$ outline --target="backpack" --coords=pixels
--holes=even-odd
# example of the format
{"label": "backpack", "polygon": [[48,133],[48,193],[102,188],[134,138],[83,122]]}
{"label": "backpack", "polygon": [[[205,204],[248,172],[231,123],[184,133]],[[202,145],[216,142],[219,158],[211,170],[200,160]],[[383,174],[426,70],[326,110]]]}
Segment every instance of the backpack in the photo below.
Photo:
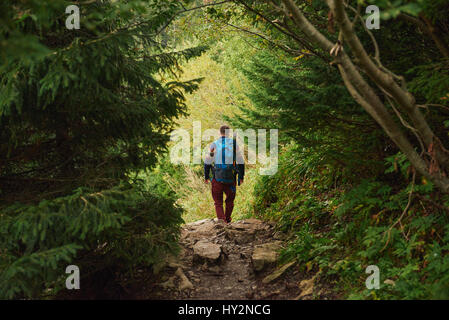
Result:
{"label": "backpack", "polygon": [[236,139],[222,137],[214,142],[216,149],[214,153],[214,163],[215,163],[213,171],[215,180],[219,182],[226,183],[235,183],[236,168],[235,164],[236,154]]}

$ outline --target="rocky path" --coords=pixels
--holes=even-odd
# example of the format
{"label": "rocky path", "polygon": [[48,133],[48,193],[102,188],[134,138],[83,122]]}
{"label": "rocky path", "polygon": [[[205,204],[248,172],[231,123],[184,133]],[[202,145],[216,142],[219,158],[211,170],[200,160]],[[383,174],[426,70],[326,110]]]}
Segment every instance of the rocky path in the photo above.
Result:
{"label": "rocky path", "polygon": [[315,292],[313,275],[301,274],[297,265],[291,263],[281,266],[277,264],[278,253],[283,244],[281,234],[276,233],[273,226],[256,219],[243,220],[227,225],[215,219],[208,219],[188,224],[183,227],[180,241],[182,248],[179,257],[170,257],[155,269],[157,275],[152,280],[153,286],[144,289],[140,298],[151,299],[212,299],[216,300],[227,299],[298,299],[311,298]]}

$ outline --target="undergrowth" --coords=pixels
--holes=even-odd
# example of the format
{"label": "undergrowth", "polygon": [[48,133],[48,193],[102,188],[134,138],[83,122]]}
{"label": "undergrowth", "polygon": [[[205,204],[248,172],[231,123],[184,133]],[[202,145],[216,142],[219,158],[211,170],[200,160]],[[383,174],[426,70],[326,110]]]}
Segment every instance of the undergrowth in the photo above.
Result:
{"label": "undergrowth", "polygon": [[[301,270],[319,275],[321,279],[329,282],[342,298],[357,299],[449,299],[449,235],[448,198],[437,193],[426,179],[413,182],[413,175],[408,162],[399,154],[385,160],[385,173],[376,179],[363,179],[356,184],[344,179],[335,185],[336,169],[324,166],[313,167],[314,161],[307,152],[301,152],[293,145],[285,149],[281,155],[279,171],[275,176],[260,177],[255,189],[256,215],[277,222],[280,229],[288,233],[291,240],[281,256],[282,261],[297,260]],[[364,272],[369,265],[377,265],[380,271],[380,290],[368,290],[364,283],[369,275]]]}

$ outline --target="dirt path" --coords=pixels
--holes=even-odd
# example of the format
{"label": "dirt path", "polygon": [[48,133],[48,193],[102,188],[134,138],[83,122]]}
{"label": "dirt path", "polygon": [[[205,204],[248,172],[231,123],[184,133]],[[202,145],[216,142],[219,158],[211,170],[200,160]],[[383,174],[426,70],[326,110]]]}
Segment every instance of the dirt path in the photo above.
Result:
{"label": "dirt path", "polygon": [[150,281],[154,284],[146,289],[139,296],[146,299],[212,299],[216,300],[229,299],[292,299],[317,298],[326,299],[325,295],[321,295],[314,284],[313,274],[304,274],[300,272],[298,266],[293,263],[282,266],[277,266],[278,252],[282,245],[282,236],[276,233],[273,226],[256,219],[242,220],[228,225],[212,219],[208,219],[185,225],[182,230],[180,243],[182,247],[179,257],[171,257],[161,266],[157,276]]}

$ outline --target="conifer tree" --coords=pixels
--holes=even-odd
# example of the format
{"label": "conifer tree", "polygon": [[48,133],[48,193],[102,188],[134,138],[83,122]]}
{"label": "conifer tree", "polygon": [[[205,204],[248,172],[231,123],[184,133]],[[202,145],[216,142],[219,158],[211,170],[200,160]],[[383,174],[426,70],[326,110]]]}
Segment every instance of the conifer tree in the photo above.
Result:
{"label": "conifer tree", "polygon": [[45,292],[53,294],[64,285],[66,266],[72,263],[80,266],[82,277],[106,268],[122,269],[155,262],[163,252],[174,249],[181,220],[180,213],[171,200],[163,198],[135,179],[137,172],[150,169],[164,150],[175,119],[186,112],[182,94],[196,89],[199,80],[184,82],[164,80],[169,73],[173,79],[180,71],[180,63],[201,54],[205,47],[196,47],[176,52],[160,46],[160,34],[180,8],[181,2],[156,0],[144,1],[79,1],[80,29],[66,29],[66,6],[74,3],[62,0],[34,0],[18,2],[7,0],[0,3],[0,212],[0,298],[39,297]]}

